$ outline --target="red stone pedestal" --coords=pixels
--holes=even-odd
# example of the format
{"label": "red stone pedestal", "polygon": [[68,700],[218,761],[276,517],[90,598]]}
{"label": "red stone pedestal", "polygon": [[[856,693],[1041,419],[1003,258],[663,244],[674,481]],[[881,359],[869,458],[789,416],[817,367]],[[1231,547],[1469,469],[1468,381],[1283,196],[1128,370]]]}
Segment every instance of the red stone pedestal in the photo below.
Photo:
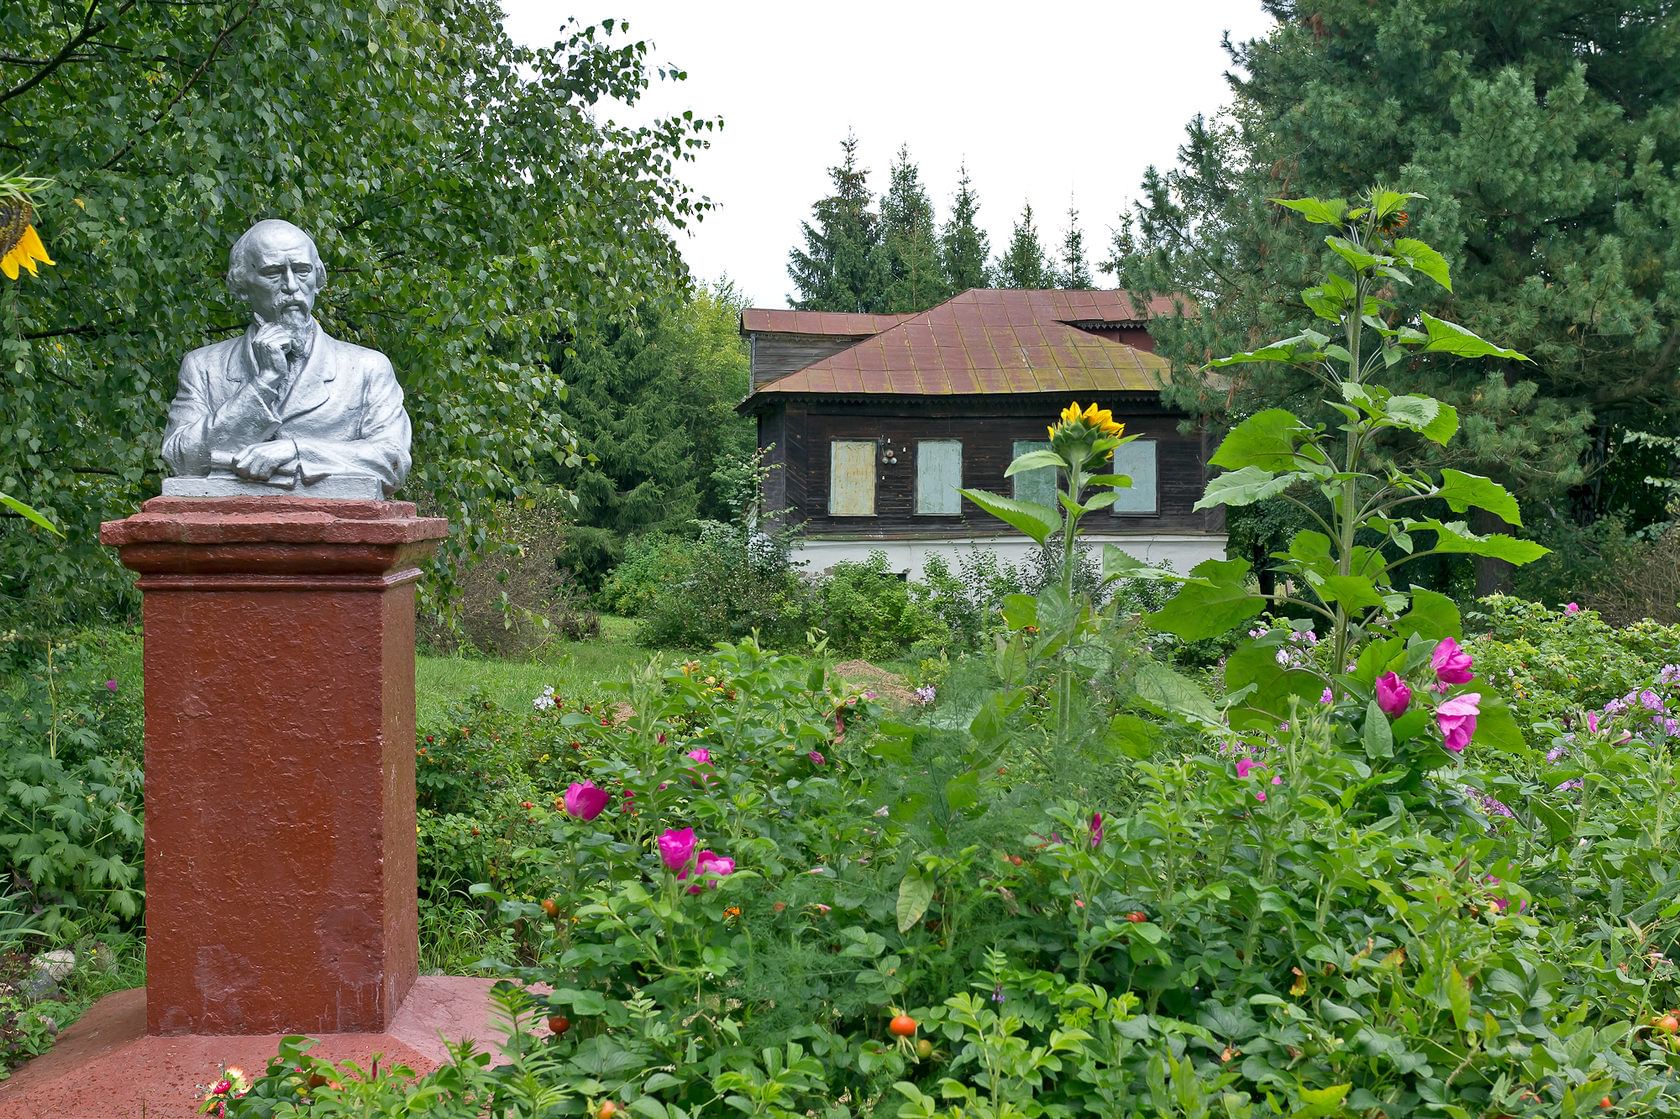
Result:
{"label": "red stone pedestal", "polygon": [[414,748],[414,585],[418,562],[446,535],[446,521],[417,517],[411,503],[265,498],[154,498],[136,516],[103,525],[101,536],[140,577],[144,615],[147,946],[146,1028],[151,1035],[375,1034],[388,1029],[417,975]]}
{"label": "red stone pedestal", "polygon": [[[262,1073],[278,1051],[282,1034],[160,1036],[147,1033],[148,1001],[144,990],[130,990],[103,997],[45,1053],[29,1062],[0,1084],[0,1119],[192,1119],[206,1089],[218,1079],[224,1066],[239,1066],[252,1076]],[[368,1070],[377,1056],[380,1070],[402,1064],[422,1074],[449,1061],[447,1044],[472,1039],[479,1051],[492,1051],[506,1039],[506,1029],[496,1021],[488,994],[492,979],[431,976],[419,978],[389,1028],[377,1032],[325,1034],[309,1053],[334,1062],[353,1061]]]}

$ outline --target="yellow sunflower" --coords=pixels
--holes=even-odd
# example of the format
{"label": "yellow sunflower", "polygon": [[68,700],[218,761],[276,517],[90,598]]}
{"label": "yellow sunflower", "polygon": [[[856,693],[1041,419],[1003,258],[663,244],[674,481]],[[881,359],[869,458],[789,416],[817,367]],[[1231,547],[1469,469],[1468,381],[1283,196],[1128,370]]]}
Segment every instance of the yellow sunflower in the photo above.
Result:
{"label": "yellow sunflower", "polygon": [[28,195],[31,190],[46,184],[46,180],[16,175],[0,175],[0,270],[8,279],[16,280],[22,267],[33,275],[37,274],[37,261],[54,265],[32,223],[35,212]]}

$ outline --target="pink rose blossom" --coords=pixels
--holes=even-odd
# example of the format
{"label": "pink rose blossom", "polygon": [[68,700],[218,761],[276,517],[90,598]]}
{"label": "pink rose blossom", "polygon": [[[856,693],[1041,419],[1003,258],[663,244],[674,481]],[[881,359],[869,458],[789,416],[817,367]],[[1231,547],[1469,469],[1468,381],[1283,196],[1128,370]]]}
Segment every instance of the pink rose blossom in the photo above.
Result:
{"label": "pink rose blossom", "polygon": [[1432,654],[1431,663],[1438,680],[1445,684],[1460,684],[1467,683],[1473,679],[1473,661],[1469,654],[1463,651],[1451,636],[1441,639]]}
{"label": "pink rose blossom", "polygon": [[1379,708],[1391,719],[1399,718],[1408,708],[1412,697],[1412,690],[1397,674],[1391,671],[1376,680],[1376,697]]}
{"label": "pink rose blossom", "polygon": [[1570,602],[1565,604],[1564,611],[1567,617],[1580,613],[1581,607],[1575,602]]}
{"label": "pink rose blossom", "polygon": [[1237,761],[1236,766],[1237,776],[1241,779],[1246,779],[1251,771],[1256,765],[1255,761],[1250,757],[1245,756]]}
{"label": "pink rose blossom", "polygon": [[1467,693],[1447,699],[1436,710],[1436,720],[1443,734],[1445,748],[1454,753],[1461,753],[1475,732],[1481,697],[1479,693]]}
{"label": "pink rose blossom", "polygon": [[[701,851],[697,857],[693,873],[697,875],[728,876],[735,871],[735,863],[732,858],[721,856],[707,849]],[[686,880],[691,874],[686,866],[677,876],[679,880]],[[689,887],[689,894],[699,894],[703,888],[699,883]],[[706,884],[708,888],[715,888],[717,883],[713,881]]]}
{"label": "pink rose blossom", "polygon": [[1598,712],[1589,710],[1586,714],[1586,721],[1590,733],[1596,734],[1599,730],[1599,723]]}
{"label": "pink rose blossom", "polygon": [[1283,777],[1280,775],[1274,775],[1271,779],[1271,785],[1276,786],[1283,784]]}
{"label": "pink rose blossom", "polygon": [[568,788],[563,801],[564,811],[569,815],[585,821],[593,820],[603,811],[609,799],[609,792],[586,781],[581,783],[572,783]]}
{"label": "pink rose blossom", "polygon": [[816,765],[821,766],[826,764],[826,760],[824,756],[820,751],[812,750],[807,755],[810,761]]}
{"label": "pink rose blossom", "polygon": [[711,757],[708,749],[704,748],[697,748],[687,752],[686,756],[695,762],[700,765],[707,765],[711,764]]}
{"label": "pink rose blossom", "polygon": [[1257,801],[1263,803],[1267,800],[1267,794],[1263,790],[1254,792],[1254,796]]}
{"label": "pink rose blossom", "polygon": [[657,844],[662,861],[667,868],[680,874],[685,874],[694,857],[695,845],[695,835],[693,827],[679,829],[669,829],[658,837]]}

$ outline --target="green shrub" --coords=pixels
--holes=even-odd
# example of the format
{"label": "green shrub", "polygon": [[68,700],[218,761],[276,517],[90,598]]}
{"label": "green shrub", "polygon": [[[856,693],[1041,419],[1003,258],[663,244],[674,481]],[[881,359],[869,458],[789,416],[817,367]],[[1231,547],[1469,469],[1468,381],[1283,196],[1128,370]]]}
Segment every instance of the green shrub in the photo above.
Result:
{"label": "green shrub", "polygon": [[794,567],[788,538],[768,535],[742,525],[701,521],[699,536],[692,541],[668,542],[660,547],[660,556],[668,563],[639,605],[638,640],[652,647],[698,648],[759,633],[772,645],[789,646],[801,644],[810,614],[810,592]]}
{"label": "green shrub", "polygon": [[1680,625],[1664,625],[1648,619],[1625,625],[1611,625],[1590,608],[1572,612],[1567,605],[1553,607],[1507,595],[1483,598],[1468,619],[1471,628],[1480,631],[1470,642],[1485,675],[1511,694],[1525,729],[1550,721],[1571,726],[1581,714],[1648,686],[1664,664],[1680,663]]}
{"label": "green shrub", "polygon": [[887,556],[875,550],[864,563],[847,561],[836,564],[819,585],[820,624],[836,652],[872,659],[892,659],[901,655],[914,643],[928,639],[949,640],[949,631],[929,602],[928,588],[924,584],[911,582],[889,570]]}

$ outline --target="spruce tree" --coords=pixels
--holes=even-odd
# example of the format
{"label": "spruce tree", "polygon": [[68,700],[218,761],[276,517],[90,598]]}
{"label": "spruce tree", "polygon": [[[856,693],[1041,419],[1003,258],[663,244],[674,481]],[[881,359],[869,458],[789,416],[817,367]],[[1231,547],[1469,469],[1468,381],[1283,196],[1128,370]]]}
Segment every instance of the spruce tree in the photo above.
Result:
{"label": "spruce tree", "polygon": [[980,204],[965,165],[961,167],[957,191],[948,220],[943,227],[940,244],[941,260],[947,290],[954,293],[988,286],[987,263],[990,254],[989,237],[977,224],[977,214]]}
{"label": "spruce tree", "polygon": [[[1362,0],[1267,1],[1279,25],[1268,35],[1230,48],[1240,79],[1232,114],[1218,122],[1195,121],[1175,167],[1146,177],[1143,201],[1123,220],[1113,261],[1123,287],[1148,293],[1180,292],[1194,300],[1196,316],[1151,327],[1159,350],[1187,369],[1210,353],[1245,348],[1293,317],[1290,301],[1321,247],[1267,201],[1268,197],[1344,197],[1371,180],[1424,194],[1415,211],[1416,235],[1456,262],[1452,292],[1401,290],[1408,305],[1506,337],[1536,360],[1490,373],[1473,367],[1396,370],[1399,387],[1437,395],[1461,409],[1465,436],[1457,465],[1507,481],[1536,513],[1569,508],[1564,495],[1597,466],[1595,455],[1619,445],[1616,430],[1654,415],[1673,416],[1680,401],[1680,253],[1671,216],[1680,211],[1680,77],[1672,63],[1673,5],[1651,0],[1513,6],[1500,0],[1369,5]],[[1236,411],[1285,400],[1305,386],[1257,368],[1236,379],[1230,401]],[[1180,404],[1220,407],[1224,393],[1197,398],[1196,378],[1174,380]]]}
{"label": "spruce tree", "polygon": [[1032,289],[1048,289],[1055,286],[1054,272],[1048,260],[1034,223],[1032,207],[1029,202],[1024,204],[1021,216],[1014,225],[1010,243],[1004,255],[999,259],[996,270],[998,286],[1005,288]]}
{"label": "spruce tree", "polygon": [[886,301],[886,286],[880,242],[880,218],[873,208],[867,170],[857,163],[857,137],[851,132],[841,143],[843,159],[829,170],[834,192],[814,205],[814,221],[802,222],[803,248],[790,251],[789,274],[799,292],[791,301],[796,309],[849,312],[882,312]]}
{"label": "spruce tree", "polygon": [[881,246],[886,284],[883,309],[890,313],[920,312],[944,300],[951,294],[943,275],[936,238],[933,207],[907,146],[901,146],[891,170],[888,189],[880,201]]}
{"label": "spruce tree", "polygon": [[1083,233],[1080,227],[1079,213],[1071,201],[1067,214],[1068,225],[1063,238],[1060,257],[1060,268],[1056,274],[1056,286],[1065,289],[1089,290],[1093,287],[1092,275],[1087,261]]}

